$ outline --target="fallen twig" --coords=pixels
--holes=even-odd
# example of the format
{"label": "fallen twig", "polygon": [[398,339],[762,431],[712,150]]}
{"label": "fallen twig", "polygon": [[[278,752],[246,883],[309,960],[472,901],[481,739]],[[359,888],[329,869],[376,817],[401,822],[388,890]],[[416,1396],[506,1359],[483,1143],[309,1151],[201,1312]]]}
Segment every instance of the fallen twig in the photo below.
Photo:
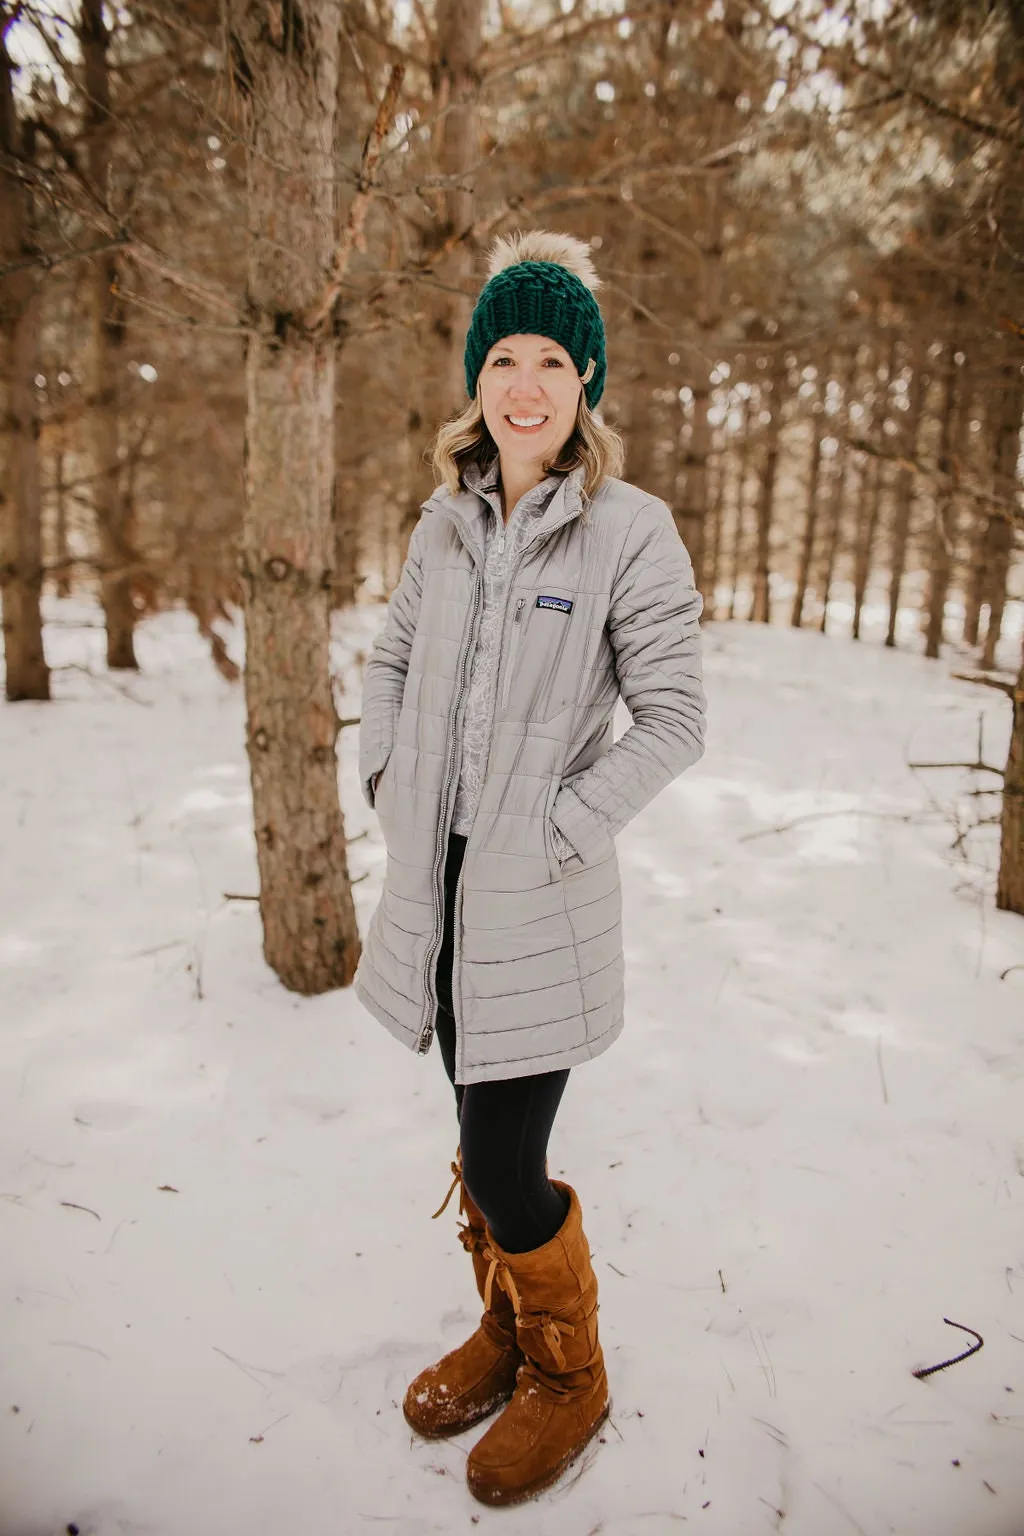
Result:
{"label": "fallen twig", "polygon": [[140,697],[127,688],[120,686],[107,672],[98,672],[83,663],[69,662],[50,668],[55,673],[74,671],[81,672],[96,681],[104,683],[120,695],[141,707],[152,708],[154,701]]}
{"label": "fallen twig", "polygon": [[743,842],[787,831],[807,822],[839,816],[861,816],[879,819],[893,819],[907,823],[914,819],[912,814],[871,810],[854,806],[841,809],[806,813],[787,822],[740,835],[738,841]]}
{"label": "fallen twig", "polygon": [[92,1215],[98,1220],[102,1220],[98,1213],[92,1209],[76,1203],[62,1200],[59,1204],[63,1207],[82,1211]]}
{"label": "fallen twig", "polygon": [[959,768],[976,771],[985,771],[1004,777],[1004,769],[979,761],[974,762],[937,761],[936,762],[907,762],[907,768],[915,769]]}
{"label": "fallen twig", "polygon": [[984,1341],[981,1335],[969,1327],[957,1323],[947,1318],[943,1318],[944,1323],[967,1333],[971,1335],[976,1342],[965,1351],[958,1355],[930,1367],[913,1370],[912,1375],[918,1379],[924,1379],[937,1372],[945,1369],[968,1358],[979,1351],[983,1346]]}
{"label": "fallen twig", "polygon": [[950,677],[997,689],[1013,698],[1015,694],[1015,682],[1013,681],[978,673],[952,672]]}

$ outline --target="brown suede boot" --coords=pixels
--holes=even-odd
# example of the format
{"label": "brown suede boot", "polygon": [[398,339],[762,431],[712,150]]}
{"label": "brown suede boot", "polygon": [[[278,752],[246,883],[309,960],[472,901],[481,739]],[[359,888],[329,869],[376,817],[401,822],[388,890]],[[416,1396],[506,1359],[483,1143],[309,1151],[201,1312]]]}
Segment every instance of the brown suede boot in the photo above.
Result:
{"label": "brown suede boot", "polygon": [[[515,1388],[517,1371],[524,1359],[517,1341],[515,1311],[507,1294],[493,1287],[478,1328],[468,1341],[419,1374],[408,1387],[402,1411],[411,1427],[426,1438],[448,1437],[470,1428],[510,1399]],[[485,1219],[472,1200],[462,1180],[461,1157],[452,1163],[453,1182],[435,1219],[443,1213],[457,1184],[460,1188],[460,1212],[466,1216],[466,1224],[460,1227],[460,1239],[472,1259],[479,1296],[484,1299],[490,1260],[485,1254],[489,1243]]]}
{"label": "brown suede boot", "polygon": [[569,1197],[570,1207],[561,1229],[549,1242],[528,1253],[509,1254],[490,1241],[490,1288],[499,1283],[508,1293],[516,1312],[519,1343],[526,1358],[510,1403],[470,1453],[466,1467],[469,1489],[479,1501],[493,1505],[513,1504],[545,1490],[576,1459],[607,1417],[609,1405],[607,1381],[597,1327],[597,1289],[577,1196],[569,1185],[553,1181],[556,1188]]}

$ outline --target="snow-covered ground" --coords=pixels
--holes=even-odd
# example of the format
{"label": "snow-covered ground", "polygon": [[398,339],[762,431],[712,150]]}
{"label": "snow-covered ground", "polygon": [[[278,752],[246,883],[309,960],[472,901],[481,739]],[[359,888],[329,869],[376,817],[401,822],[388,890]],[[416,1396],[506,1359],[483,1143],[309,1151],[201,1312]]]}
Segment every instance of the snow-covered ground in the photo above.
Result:
{"label": "snow-covered ground", "polygon": [[[478,1308],[451,1211],[434,1223],[455,1142],[453,1103],[438,1058],[406,1054],[344,993],[305,1001],[284,992],[262,959],[256,906],[224,896],[256,892],[240,690],[219,679],[187,615],[165,615],[140,631],[141,677],[108,679],[94,611],[63,603],[46,631],[58,702],[0,707],[0,1012],[0,1536],[52,1536],[74,1523],[85,1536],[339,1536],[374,1531],[409,1536],[499,1528],[508,1536],[672,1536],[685,1528],[719,1536],[1024,1536],[1024,919],[994,910],[995,828],[960,831],[997,808],[993,776],[909,768],[908,762],[975,758],[980,717],[986,761],[1005,761],[1008,699],[950,678],[951,663],[776,627],[707,626],[708,754],[619,838],[627,917],[628,1026],[616,1048],[573,1074],[552,1142],[552,1167],[578,1187],[598,1274],[614,1415],[579,1476],[519,1510],[489,1512],[472,1502],[461,1476],[472,1437],[427,1445],[410,1436],[399,1407],[410,1376],[471,1330]],[[378,897],[384,850],[355,783],[355,732],[342,736],[342,786],[362,923]],[[345,712],[357,713],[358,652],[382,614],[362,609],[337,633]],[[969,1341],[945,1317],[983,1334],[981,1353],[922,1382],[911,1371],[957,1354]]]}

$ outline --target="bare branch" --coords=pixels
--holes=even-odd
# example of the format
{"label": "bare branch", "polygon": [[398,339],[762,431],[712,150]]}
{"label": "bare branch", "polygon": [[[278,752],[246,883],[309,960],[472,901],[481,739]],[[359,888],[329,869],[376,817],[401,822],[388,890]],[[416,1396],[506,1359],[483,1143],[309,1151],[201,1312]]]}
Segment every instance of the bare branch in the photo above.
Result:
{"label": "bare branch", "polygon": [[197,331],[238,336],[254,333],[254,328],[240,320],[234,324],[220,324],[201,320],[194,316],[162,305],[147,296],[124,287],[120,284],[114,284],[111,290],[116,296],[132,302],[142,309],[170,322],[175,326]]}
{"label": "bare branch", "polygon": [[938,464],[911,455],[887,452],[877,444],[861,437],[850,436],[844,439],[847,445],[881,461],[890,463],[900,469],[947,485],[957,493],[992,508],[992,516],[1013,522],[1024,520],[1024,512],[1008,503],[1008,498],[986,490],[967,479],[961,478],[956,460],[952,471],[943,470]]}
{"label": "bare branch", "polygon": [[489,86],[506,75],[536,62],[553,53],[571,49],[584,37],[596,31],[618,26],[623,20],[635,20],[663,9],[664,0],[641,0],[641,2],[617,11],[592,17],[583,22],[573,22],[573,13],[557,16],[551,21],[504,46],[500,43],[482,51],[480,63],[482,82]]}
{"label": "bare branch", "polygon": [[62,253],[40,252],[31,260],[0,266],[0,280],[10,275],[21,271],[38,268],[49,270],[68,261],[92,257],[114,249],[124,249],[130,242],[124,238],[118,238],[83,248],[74,248]]}
{"label": "bare branch", "polygon": [[346,223],[323,295],[306,312],[303,321],[309,331],[318,330],[330,315],[339,294],[353,248],[363,249],[363,228],[373,192],[381,146],[393,120],[398,96],[407,67],[401,62],[394,64],[377,112],[376,119],[365,143],[356,191],[350,206]]}

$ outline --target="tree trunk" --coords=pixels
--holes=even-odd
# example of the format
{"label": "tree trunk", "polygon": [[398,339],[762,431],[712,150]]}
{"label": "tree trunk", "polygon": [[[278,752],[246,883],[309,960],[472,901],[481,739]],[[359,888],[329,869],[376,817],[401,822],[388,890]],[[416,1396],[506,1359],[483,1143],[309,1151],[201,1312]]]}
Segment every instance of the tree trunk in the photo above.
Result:
{"label": "tree trunk", "polygon": [[765,428],[766,442],[765,460],[761,476],[757,515],[757,543],[752,620],[769,624],[771,617],[770,585],[771,563],[771,538],[774,516],[774,504],[787,370],[784,349],[780,347],[776,355],[768,396],[770,418]]}
{"label": "tree trunk", "polygon": [[854,564],[854,581],[852,635],[853,640],[860,640],[864,604],[871,573],[873,549],[880,515],[882,488],[881,466],[877,459],[870,456],[863,469],[858,507]]}
{"label": "tree trunk", "polygon": [[801,627],[815,548],[815,538],[818,518],[821,475],[822,440],[825,432],[826,420],[824,408],[821,402],[816,402],[813,420],[813,442],[808,487],[808,496],[791,617],[791,627]]}
{"label": "tree trunk", "polygon": [[751,415],[752,391],[745,397],[739,450],[735,499],[735,512],[730,563],[728,620],[734,620],[736,616],[736,597],[742,566],[744,548],[745,496],[751,446]]}
{"label": "tree trunk", "polygon": [[[652,347],[649,335],[650,323],[643,307],[635,306],[630,309],[625,338],[622,393],[625,397],[625,414],[628,425],[624,433],[627,455],[625,472],[629,479],[652,494],[658,494],[655,479],[655,447],[658,429],[658,415],[653,394],[663,379],[654,373],[654,365],[660,363],[662,349]],[[659,253],[644,224],[636,219],[623,254],[628,272],[629,295],[642,306],[648,296],[644,270],[659,260]],[[680,434],[686,430],[684,414],[677,403],[672,413],[673,429]],[[673,505],[673,495],[671,491],[666,499]]]}
{"label": "tree trunk", "polygon": [[968,646],[976,647],[979,641],[981,611],[986,583],[986,559],[988,516],[982,504],[977,502],[971,507],[969,567],[966,582],[963,639]]}
{"label": "tree trunk", "polygon": [[[903,582],[905,577],[915,488],[915,475],[911,469],[900,469],[896,485],[896,497],[890,551],[890,580],[888,625],[885,646],[892,648],[896,642],[896,630]],[[927,388],[926,363],[926,347],[919,336],[915,341],[910,360],[911,374],[908,407],[904,417],[903,450],[909,459],[915,455]]]}
{"label": "tree trunk", "polygon": [[334,557],[333,604],[339,609],[347,609],[355,605],[359,584],[359,510],[362,504],[361,499],[352,493],[350,485],[342,481],[335,488],[334,535]]}
{"label": "tree trunk", "polygon": [[[696,241],[701,251],[696,312],[697,338],[690,354],[688,375],[694,398],[682,500],[672,506],[678,530],[691,556],[698,590],[704,591],[706,525],[709,511],[708,463],[712,449],[711,410],[713,391],[712,375],[719,355],[725,276],[725,250],[729,184],[736,172],[733,159],[717,166],[704,180],[704,203],[696,222]],[[736,138],[744,61],[741,44],[744,9],[733,0],[725,0],[721,18],[722,46],[717,55],[715,97],[705,154],[715,155]]]}
{"label": "tree trunk", "polygon": [[994,669],[996,650],[1001,632],[1013,546],[1013,528],[1018,495],[1018,464],[1024,385],[1018,356],[1011,356],[1002,367],[1002,386],[996,414],[996,437],[994,445],[994,491],[1004,504],[990,517],[987,539],[987,590],[985,595],[989,610],[985,641],[980,665],[986,669]]}
{"label": "tree trunk", "polygon": [[63,428],[60,428],[61,437],[54,455],[55,499],[55,533],[56,595],[60,598],[69,598],[72,592],[70,551],[68,536],[68,505],[64,475],[66,457],[63,445]]}
{"label": "tree trunk", "polygon": [[[944,635],[945,609],[953,565],[955,538],[954,496],[951,480],[942,480],[936,486],[934,496],[934,511],[928,579],[928,592],[926,612],[925,653],[928,658],[938,658]],[[954,424],[957,406],[957,375],[955,359],[956,345],[952,340],[945,347],[943,389],[938,456],[938,466],[943,476],[949,476],[952,469]]]}
{"label": "tree trunk", "polygon": [[827,527],[823,557],[821,589],[822,593],[822,610],[818,628],[821,634],[827,633],[828,609],[842,537],[842,524],[850,469],[853,457],[846,440],[850,421],[850,409],[857,378],[857,348],[854,342],[850,355],[847,374],[842,387],[842,403],[836,428],[839,439],[831,476],[831,493],[828,499]]}
{"label": "tree trunk", "polygon": [[1024,915],[1024,665],[1017,678],[1013,701],[1013,716],[1010,745],[1003,786],[1001,822],[1001,842],[996,901],[997,908]]}
{"label": "tree trunk", "polygon": [[[0,510],[3,514],[0,547],[0,588],[2,592],[6,698],[11,701],[49,699],[49,671],[44,655],[40,604],[42,587],[41,492],[39,453],[40,426],[35,377],[39,370],[41,272],[27,268],[0,280],[0,421],[6,425],[5,488],[0,487]],[[0,261],[25,262],[35,254],[33,201],[29,182],[21,184],[12,175],[0,173]],[[22,140],[12,89],[13,65],[0,32],[0,151],[10,159],[34,159],[33,131],[26,123]]]}
{"label": "tree trunk", "polygon": [[707,612],[709,618],[713,618],[715,610],[715,596],[718,583],[722,554],[725,493],[725,456],[722,442],[720,438],[713,446],[714,473],[711,477],[712,486],[705,575]]}
{"label": "tree trunk", "polygon": [[822,556],[821,592],[822,610],[818,625],[819,633],[827,634],[828,611],[840,542],[843,510],[846,498],[848,477],[852,456],[842,446],[832,463],[830,492],[828,502],[826,538]]}
{"label": "tree trunk", "polygon": [[330,581],[333,531],[335,346],[331,320],[310,332],[297,320],[319,297],[329,268],[334,238],[336,79],[340,18],[339,0],[317,0],[302,7],[274,7],[261,0],[234,0],[230,13],[232,55],[239,88],[248,99],[249,149],[247,172],[249,229],[248,302],[254,334],[248,337],[242,568],[246,635],[247,734],[266,959],[287,987],[308,995],[351,982],[360,952],[348,872],[344,825],[338,798],[336,743],[338,728],[329,668]]}
{"label": "tree trunk", "polygon": [[[95,512],[100,545],[101,598],[106,624],[108,666],[115,669],[137,669],[134,647],[135,612],[130,568],[134,562],[130,504],[124,498],[121,485],[119,377],[124,364],[125,321],[123,303],[114,296],[118,280],[117,254],[108,250],[92,260],[93,403],[91,437],[95,479]],[[87,108],[86,115],[89,177],[101,198],[110,202],[111,140],[115,125],[111,113],[108,58],[109,35],[103,17],[103,0],[81,0],[80,34]]]}
{"label": "tree trunk", "polygon": [[[861,501],[854,578],[854,597],[852,638],[860,640],[862,612],[873,565],[875,542],[880,521],[885,478],[881,462],[875,458],[868,466]],[[873,413],[873,432],[879,442],[884,444],[886,437],[885,429],[889,414],[889,390],[896,362],[896,342],[894,336],[889,349],[884,380],[881,384],[881,404]]]}
{"label": "tree trunk", "polygon": [[425,254],[439,253],[430,270],[446,290],[423,288],[423,304],[428,313],[423,325],[424,343],[418,350],[418,376],[413,379],[414,402],[407,421],[410,482],[400,532],[402,560],[422,507],[436,482],[424,454],[440,422],[459,412],[467,403],[462,351],[475,297],[472,293],[475,245],[461,238],[472,226],[475,214],[474,172],[480,155],[479,92],[484,0],[438,0],[436,15],[436,55],[430,67],[435,109],[440,115],[434,127],[432,146],[438,173],[453,183],[435,196],[436,218]]}

